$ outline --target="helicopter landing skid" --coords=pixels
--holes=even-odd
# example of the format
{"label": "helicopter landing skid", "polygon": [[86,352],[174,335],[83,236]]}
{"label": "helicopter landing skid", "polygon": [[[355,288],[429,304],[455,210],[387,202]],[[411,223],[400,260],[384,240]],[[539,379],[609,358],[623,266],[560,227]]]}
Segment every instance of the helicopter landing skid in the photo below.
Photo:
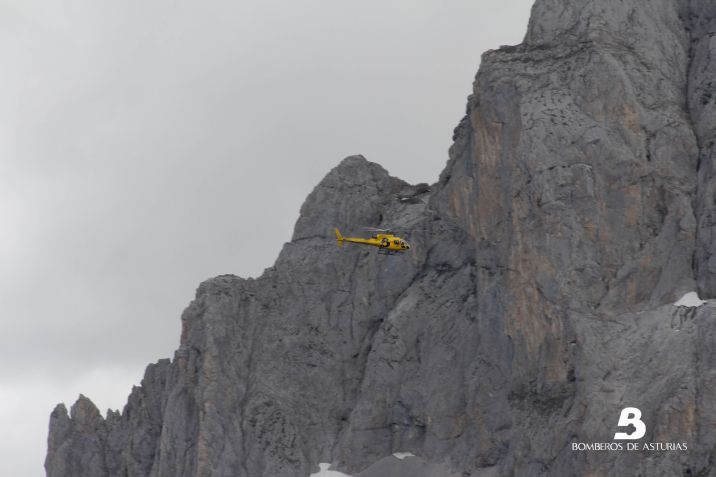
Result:
{"label": "helicopter landing skid", "polygon": [[387,255],[391,256],[393,255],[397,255],[401,253],[400,251],[388,250],[382,249],[378,249],[378,252],[376,253],[383,255]]}

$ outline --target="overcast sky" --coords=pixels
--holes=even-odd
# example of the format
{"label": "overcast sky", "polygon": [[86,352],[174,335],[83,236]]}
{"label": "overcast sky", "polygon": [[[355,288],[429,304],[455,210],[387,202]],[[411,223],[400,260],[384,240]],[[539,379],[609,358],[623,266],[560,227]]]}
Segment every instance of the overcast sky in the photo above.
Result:
{"label": "overcast sky", "polygon": [[461,118],[482,51],[522,41],[532,0],[241,0],[206,1],[148,0],[0,0],[0,377],[0,474],[18,477],[42,476],[49,414],[57,402],[72,403],[82,391],[102,409],[122,407],[133,384],[138,384],[146,364],[171,355],[179,342],[180,314],[203,279],[225,273],[256,277],[273,262],[283,243],[289,239],[302,201],[323,176],[345,156],[360,153],[409,182],[434,182],[445,164],[453,129]]}

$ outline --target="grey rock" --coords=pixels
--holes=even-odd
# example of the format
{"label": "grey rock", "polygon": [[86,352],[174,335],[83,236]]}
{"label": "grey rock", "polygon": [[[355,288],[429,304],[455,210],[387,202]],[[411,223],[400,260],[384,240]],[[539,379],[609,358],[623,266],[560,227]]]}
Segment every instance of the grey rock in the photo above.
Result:
{"label": "grey rock", "polygon": [[688,85],[688,109],[699,146],[697,214],[698,222],[698,235],[695,262],[701,292],[709,296],[716,296],[716,129],[716,7],[713,2],[693,0],[690,19],[691,46]]}
{"label": "grey rock", "polygon": [[429,463],[418,457],[408,457],[401,459],[391,456],[387,456],[353,477],[384,477],[388,476],[393,477],[460,477],[459,474],[453,472],[440,464]]}
{"label": "grey rock", "polygon": [[[419,456],[420,471],[452,472],[464,477],[598,475],[715,475],[716,409],[716,308],[712,302],[694,310],[672,307],[672,302],[696,287],[707,298],[716,295],[714,109],[712,56],[715,7],[705,0],[572,0],[537,0],[524,43],[485,53],[463,121],[456,128],[449,160],[437,184],[411,186],[360,156],[346,158],[306,198],[293,235],[272,267],[256,280],[225,275],[203,282],[182,317],[181,342],[173,358],[150,366],[123,411],[102,417],[86,398],[79,399],[69,416],[61,405],[51,415],[46,466],[48,477],[161,476],[306,477],[325,461],[348,473],[405,472],[412,459],[398,465],[390,454],[407,450]],[[573,442],[611,442],[623,407],[639,407],[648,431],[642,442],[686,442],[689,451],[597,452],[571,450]],[[406,255],[386,257],[359,246],[336,247],[333,228],[357,235],[366,226],[389,228],[408,238],[414,247]]]}
{"label": "grey rock", "polygon": [[[307,198],[302,207],[300,216],[296,224],[293,236],[293,242],[312,237],[325,237],[327,223],[342,229],[348,227],[373,226],[382,222],[384,212],[393,195],[410,186],[404,182],[388,175],[387,171],[377,164],[367,162],[363,156],[352,156],[345,159],[340,166],[330,172]],[[333,228],[329,226],[328,231],[332,233]],[[336,200],[339,193],[341,200]]]}
{"label": "grey rock", "polygon": [[49,469],[54,469],[60,475],[107,475],[107,471],[103,444],[106,438],[106,426],[104,420],[92,402],[82,394],[71,409],[69,417],[64,405],[58,405],[50,416],[50,436],[48,440],[48,454],[45,465]]}

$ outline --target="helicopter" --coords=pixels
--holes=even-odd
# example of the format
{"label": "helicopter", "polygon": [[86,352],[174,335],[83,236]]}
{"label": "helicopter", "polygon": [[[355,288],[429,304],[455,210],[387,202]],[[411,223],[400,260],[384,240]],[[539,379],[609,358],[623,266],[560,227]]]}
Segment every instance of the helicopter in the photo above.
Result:
{"label": "helicopter", "polygon": [[409,243],[403,239],[394,235],[390,230],[369,228],[367,229],[376,232],[369,238],[343,237],[338,228],[336,228],[335,233],[338,244],[341,248],[345,242],[374,246],[378,248],[378,254],[393,255],[402,253],[411,248]]}

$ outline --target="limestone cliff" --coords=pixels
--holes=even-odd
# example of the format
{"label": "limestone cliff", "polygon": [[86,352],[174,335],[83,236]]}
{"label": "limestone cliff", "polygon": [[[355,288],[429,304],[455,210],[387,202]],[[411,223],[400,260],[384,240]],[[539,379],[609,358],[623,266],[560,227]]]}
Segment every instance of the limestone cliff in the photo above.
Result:
{"label": "limestone cliff", "polygon": [[[46,466],[48,477],[163,476],[307,477],[323,461],[355,474],[397,451],[408,451],[464,476],[716,475],[713,461],[716,442],[716,302],[689,313],[670,305],[685,292],[698,289],[705,297],[716,297],[716,79],[716,4],[706,0],[537,0],[524,43],[486,53],[440,180],[431,186],[411,186],[361,157],[349,157],[327,175],[305,201],[293,235],[272,267],[256,280],[223,275],[203,283],[182,317],[181,343],[173,358],[149,366],[141,386],[134,388],[124,411],[103,418],[88,399],[82,397],[69,412],[61,405],[51,415]],[[687,442],[688,452],[577,452],[571,442],[611,442],[622,407],[640,407],[647,430],[644,442]],[[364,225],[394,228],[409,238],[414,247],[405,256],[385,257],[359,247],[336,247],[333,227],[356,233]]]}

